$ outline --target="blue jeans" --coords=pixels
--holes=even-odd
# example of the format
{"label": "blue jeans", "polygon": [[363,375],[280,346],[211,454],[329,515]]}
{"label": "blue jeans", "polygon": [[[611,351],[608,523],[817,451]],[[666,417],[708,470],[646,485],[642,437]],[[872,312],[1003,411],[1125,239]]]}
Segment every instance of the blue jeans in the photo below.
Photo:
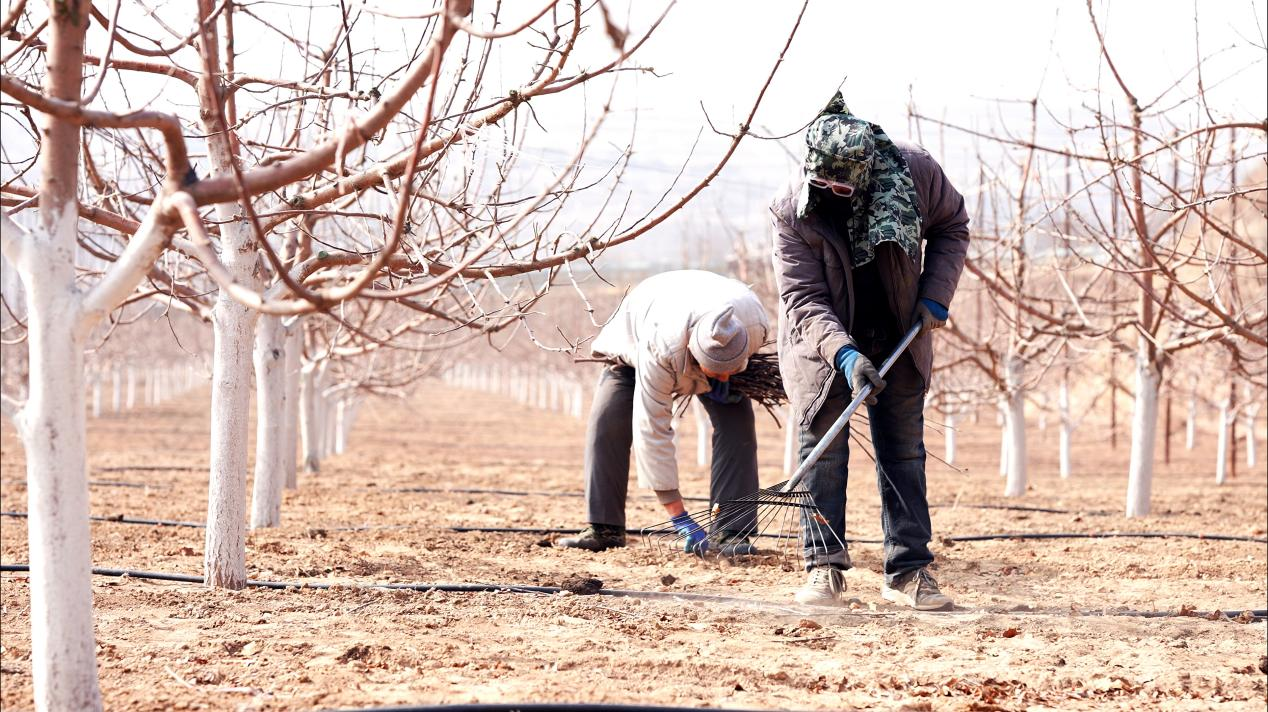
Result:
{"label": "blue jeans", "polygon": [[[886,377],[887,386],[868,410],[880,493],[886,580],[891,583],[897,575],[926,566],[934,560],[928,546],[932,534],[926,491],[925,465],[926,455],[923,438],[923,380],[910,356],[903,354]],[[802,480],[829,525],[826,529],[803,513],[802,522],[805,566],[832,565],[844,570],[852,567],[844,544],[846,495],[849,451],[847,426]],[[804,460],[851,400],[851,392],[843,376],[836,374],[826,399],[808,429],[801,431],[799,460]],[[878,368],[893,348],[892,339],[860,339],[860,349]]]}

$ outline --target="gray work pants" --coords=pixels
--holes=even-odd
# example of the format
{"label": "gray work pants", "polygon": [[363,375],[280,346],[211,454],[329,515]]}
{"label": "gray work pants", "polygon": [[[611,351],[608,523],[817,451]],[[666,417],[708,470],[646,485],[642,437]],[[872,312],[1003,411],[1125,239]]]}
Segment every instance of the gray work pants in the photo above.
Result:
{"label": "gray work pants", "polygon": [[[596,387],[587,430],[585,456],[587,519],[588,523],[626,527],[625,505],[628,491],[631,451],[633,440],[632,423],[635,371],[629,366],[607,366],[601,373]],[[751,402],[746,398],[737,403],[723,403],[701,396],[700,400],[713,425],[710,503],[729,502],[754,493],[758,490],[758,471],[755,420]],[[721,512],[727,530],[744,531],[755,526],[755,511],[750,507],[748,512]]]}

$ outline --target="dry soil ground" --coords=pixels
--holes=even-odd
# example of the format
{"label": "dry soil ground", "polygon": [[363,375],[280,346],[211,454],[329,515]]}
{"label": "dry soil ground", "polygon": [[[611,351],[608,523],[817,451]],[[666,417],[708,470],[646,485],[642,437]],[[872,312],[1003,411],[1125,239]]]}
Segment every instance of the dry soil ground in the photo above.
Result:
{"label": "dry soil ground", "polygon": [[[305,709],[483,701],[609,702],[767,709],[1265,709],[1265,623],[1183,617],[1141,618],[1124,612],[1268,608],[1268,551],[1263,543],[1176,539],[1019,539],[951,544],[946,537],[1005,532],[1155,531],[1265,536],[1268,482],[1263,467],[1215,487],[1210,437],[1157,472],[1151,518],[1122,518],[1127,446],[1086,425],[1079,433],[1075,477],[1064,482],[1055,475],[1055,432],[1031,434],[1032,490],[1023,500],[1003,501],[997,472],[998,432],[988,420],[960,431],[962,473],[930,460],[929,478],[940,580],[959,605],[951,613],[919,614],[889,606],[879,597],[881,554],[878,545],[853,545],[856,568],[848,573],[850,608],[816,609],[793,606],[790,595],[803,575],[775,557],[740,565],[675,556],[662,561],[640,544],[596,555],[548,547],[540,534],[455,533],[454,526],[576,527],[583,518],[579,493],[583,424],[564,415],[526,408],[497,396],[431,385],[409,403],[369,403],[346,451],[286,495],[283,527],[249,533],[248,564],[252,579],[341,583],[438,582],[556,585],[577,574],[601,579],[605,588],[729,596],[752,603],[603,596],[355,590],[209,590],[198,585],[96,577],[94,585],[101,685],[108,709]],[[160,407],[89,421],[93,514],[198,521],[206,515],[207,394],[196,392]],[[141,526],[107,521],[92,525],[95,565],[200,575],[204,533],[198,528]],[[1,578],[0,702],[5,710],[30,708],[28,588],[21,574]],[[876,539],[880,518],[871,464],[856,451],[849,510],[850,537]],[[25,510],[22,451],[7,428],[3,434],[3,510]],[[24,563],[27,559],[24,519],[0,516],[3,563]],[[780,480],[781,433],[761,418],[763,483]],[[631,526],[659,522],[656,504],[638,492],[629,505]],[[396,491],[417,488],[493,488],[551,493],[525,496]],[[683,447],[684,491],[704,495],[707,478]],[[1062,510],[1051,512],[982,508],[1005,504]],[[931,428],[929,450],[941,453],[942,436]]]}

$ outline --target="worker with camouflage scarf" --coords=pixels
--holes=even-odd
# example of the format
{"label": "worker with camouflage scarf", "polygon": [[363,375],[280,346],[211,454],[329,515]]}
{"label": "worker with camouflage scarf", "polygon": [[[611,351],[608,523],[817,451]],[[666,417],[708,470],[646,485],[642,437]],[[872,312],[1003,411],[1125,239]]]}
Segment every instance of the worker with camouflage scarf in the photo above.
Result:
{"label": "worker with camouflage scarf", "polygon": [[[880,492],[885,554],[883,598],[922,610],[945,609],[953,605],[929,573],[931,529],[926,492],[922,405],[932,369],[932,330],[943,326],[963,267],[969,236],[964,200],[929,153],[917,146],[894,143],[880,127],[851,115],[839,92],[806,130],[807,155],[802,176],[771,208],[774,231],[774,260],[781,305],[779,352],[781,374],[794,408],[794,424],[800,428],[800,459],[805,458],[865,383],[875,388],[867,403]],[[842,572],[852,565],[844,547],[849,429],[842,431],[803,480],[833,532],[826,533],[808,519],[803,523],[805,564],[810,576],[794,598],[801,603],[837,605],[845,588]],[[894,349],[908,329],[922,321],[923,330],[882,381],[875,367]]]}

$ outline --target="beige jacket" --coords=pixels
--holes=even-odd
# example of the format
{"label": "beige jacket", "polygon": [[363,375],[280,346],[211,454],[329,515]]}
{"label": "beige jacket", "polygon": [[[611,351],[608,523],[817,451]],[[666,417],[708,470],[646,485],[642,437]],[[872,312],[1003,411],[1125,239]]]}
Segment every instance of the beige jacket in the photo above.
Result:
{"label": "beige jacket", "polygon": [[731,304],[737,319],[748,329],[748,356],[759,350],[768,338],[769,321],[757,296],[741,282],[699,269],[665,272],[646,279],[632,290],[592,344],[592,351],[597,357],[614,358],[635,369],[635,389],[633,409],[633,445],[639,486],[656,490],[677,489],[679,481],[672,425],[674,396],[697,395],[710,390],[708,380],[687,350],[691,332],[699,318]]}

